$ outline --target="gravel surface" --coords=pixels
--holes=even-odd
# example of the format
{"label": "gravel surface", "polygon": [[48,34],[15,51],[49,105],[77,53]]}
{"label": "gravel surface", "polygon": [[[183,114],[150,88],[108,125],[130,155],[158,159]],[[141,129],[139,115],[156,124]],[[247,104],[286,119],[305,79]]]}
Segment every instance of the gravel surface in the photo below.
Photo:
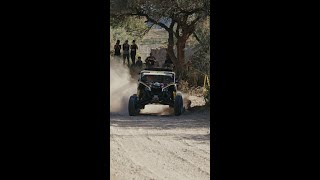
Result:
{"label": "gravel surface", "polygon": [[210,111],[192,111],[192,109],[179,116],[174,116],[170,110],[165,110],[169,108],[150,105],[138,116],[131,117],[124,113],[111,113],[110,118],[110,163],[111,179],[116,180],[145,179],[149,180],[153,179],[196,180],[203,180],[210,179]]}

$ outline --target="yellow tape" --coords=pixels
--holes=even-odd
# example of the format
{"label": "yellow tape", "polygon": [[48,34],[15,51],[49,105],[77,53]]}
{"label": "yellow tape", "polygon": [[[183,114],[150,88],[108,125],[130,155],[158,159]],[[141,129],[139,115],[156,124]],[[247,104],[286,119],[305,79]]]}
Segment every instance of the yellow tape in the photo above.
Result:
{"label": "yellow tape", "polygon": [[206,86],[208,86],[210,89],[210,83],[209,78],[206,74],[205,76],[204,79],[203,92],[204,97],[205,96],[207,92]]}
{"label": "yellow tape", "polygon": [[203,91],[203,95],[205,96],[207,92],[206,86],[208,86],[210,89],[210,81],[208,75],[204,73],[190,65],[187,66],[191,67],[194,71],[195,70],[199,73],[205,76],[204,79]]}
{"label": "yellow tape", "polygon": [[206,83],[206,77],[205,75],[204,80],[203,91],[203,95],[205,95]]}

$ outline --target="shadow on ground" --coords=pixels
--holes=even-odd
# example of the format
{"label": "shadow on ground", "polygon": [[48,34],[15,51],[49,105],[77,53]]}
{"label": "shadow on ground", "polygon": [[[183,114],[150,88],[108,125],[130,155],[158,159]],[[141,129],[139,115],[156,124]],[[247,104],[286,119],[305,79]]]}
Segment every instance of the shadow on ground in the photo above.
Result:
{"label": "shadow on ground", "polygon": [[201,143],[207,143],[205,142],[210,141],[210,134],[205,134],[195,135],[187,134],[189,135],[184,135],[178,138],[181,139],[183,139],[181,138],[188,140],[199,141]]}
{"label": "shadow on ground", "polygon": [[186,128],[206,128],[210,127],[210,113],[208,112],[194,113],[190,112],[186,112],[180,116],[169,115],[149,114],[143,114],[136,116],[129,116],[125,114],[121,114],[111,113],[110,116],[110,126],[124,127],[131,128],[137,127],[138,128],[142,128],[163,129]]}

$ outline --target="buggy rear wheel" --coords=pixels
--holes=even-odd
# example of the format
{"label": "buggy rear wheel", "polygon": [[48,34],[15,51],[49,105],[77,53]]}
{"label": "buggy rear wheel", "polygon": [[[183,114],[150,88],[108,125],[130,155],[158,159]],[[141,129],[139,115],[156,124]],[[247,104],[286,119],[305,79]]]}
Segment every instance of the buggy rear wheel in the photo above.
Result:
{"label": "buggy rear wheel", "polygon": [[177,116],[181,115],[181,114],[183,110],[183,101],[182,96],[179,92],[175,97],[174,106],[174,114]]}

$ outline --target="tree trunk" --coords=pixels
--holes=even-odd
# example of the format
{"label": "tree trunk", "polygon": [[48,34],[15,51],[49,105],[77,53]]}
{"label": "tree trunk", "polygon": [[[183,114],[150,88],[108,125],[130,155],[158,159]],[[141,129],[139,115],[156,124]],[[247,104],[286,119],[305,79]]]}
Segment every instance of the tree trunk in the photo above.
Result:
{"label": "tree trunk", "polygon": [[168,45],[168,54],[170,58],[174,65],[175,65],[177,61],[177,57],[175,56],[174,49],[174,36],[173,32],[169,32]]}
{"label": "tree trunk", "polygon": [[179,37],[176,44],[177,50],[177,60],[175,64],[176,68],[176,72],[178,76],[181,76],[183,71],[183,66],[185,59],[185,52],[186,42],[188,38],[188,36],[184,35],[180,37]]}
{"label": "tree trunk", "polygon": [[168,35],[168,46],[167,50],[168,50],[167,52],[170,58],[174,65],[176,64],[177,60],[177,58],[174,52],[174,33],[173,28],[176,22],[173,20],[172,20],[170,25],[169,28],[170,29],[167,29],[169,37]]}

